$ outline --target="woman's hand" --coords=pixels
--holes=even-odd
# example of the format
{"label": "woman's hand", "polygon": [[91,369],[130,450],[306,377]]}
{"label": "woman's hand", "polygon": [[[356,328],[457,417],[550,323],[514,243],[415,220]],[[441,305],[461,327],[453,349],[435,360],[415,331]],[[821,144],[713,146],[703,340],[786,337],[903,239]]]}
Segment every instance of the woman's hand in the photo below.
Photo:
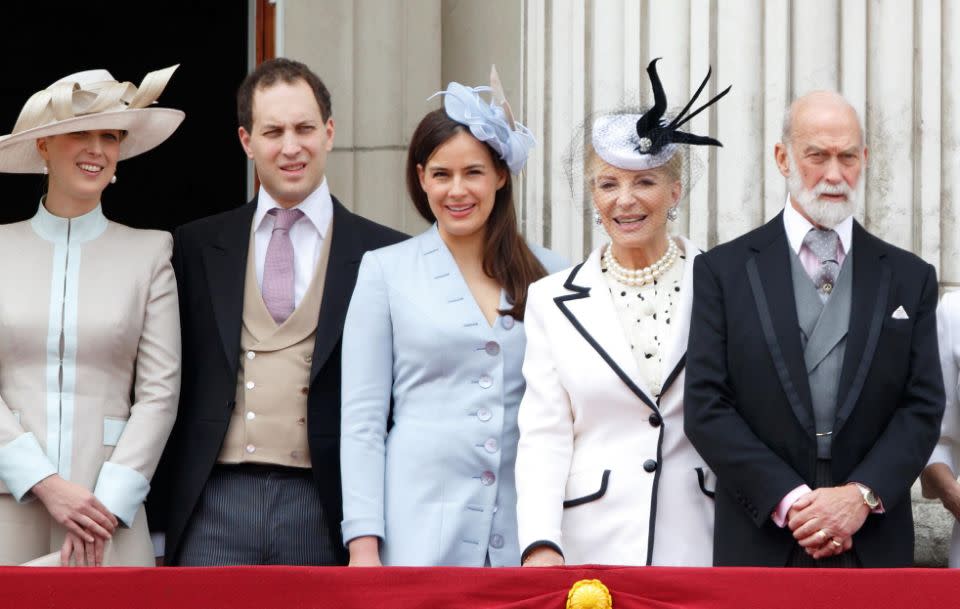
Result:
{"label": "woman's hand", "polygon": [[[85,542],[82,538],[68,531],[60,551],[61,563],[62,566],[90,567],[94,566],[98,567],[103,566],[103,562],[105,545],[105,541],[99,537],[95,537],[92,543]],[[71,566],[71,559],[74,561]]]}
{"label": "woman's hand", "polygon": [[85,542],[92,544],[97,537],[102,541],[110,539],[118,524],[116,517],[87,489],[77,484],[68,481],[55,474],[37,483],[31,490],[42,503],[55,521]]}
{"label": "woman's hand", "polygon": [[561,566],[565,565],[563,556],[555,550],[547,546],[540,546],[531,551],[527,556],[522,565],[524,567],[540,567]]}
{"label": "woman's hand", "polygon": [[350,557],[348,566],[353,567],[377,567],[382,566],[379,556],[379,539],[375,536],[364,536],[353,539],[349,542],[348,547]]}
{"label": "woman's hand", "polygon": [[926,467],[921,476],[923,496],[929,499],[940,499],[943,505],[953,516],[956,520],[960,521],[960,486],[951,468],[943,463],[935,463]]}

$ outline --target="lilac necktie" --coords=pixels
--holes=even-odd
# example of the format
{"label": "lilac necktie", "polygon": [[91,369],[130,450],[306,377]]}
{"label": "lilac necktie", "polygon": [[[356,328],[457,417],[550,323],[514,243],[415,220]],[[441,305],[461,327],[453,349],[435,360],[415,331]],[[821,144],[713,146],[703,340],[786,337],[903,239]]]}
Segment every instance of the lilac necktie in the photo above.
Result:
{"label": "lilac necktie", "polygon": [[303,217],[303,211],[296,209],[285,209],[275,208],[266,212],[275,218],[271,237],[266,252],[262,283],[262,297],[269,312],[278,325],[282,324],[292,313],[295,307],[294,288],[294,254],[289,232],[291,226]]}
{"label": "lilac necktie", "polygon": [[803,242],[813,253],[819,261],[821,265],[811,277],[819,291],[823,294],[828,295],[832,292],[839,270],[839,265],[837,261],[837,250],[839,239],[838,233],[831,229],[826,230],[811,228],[805,236]]}

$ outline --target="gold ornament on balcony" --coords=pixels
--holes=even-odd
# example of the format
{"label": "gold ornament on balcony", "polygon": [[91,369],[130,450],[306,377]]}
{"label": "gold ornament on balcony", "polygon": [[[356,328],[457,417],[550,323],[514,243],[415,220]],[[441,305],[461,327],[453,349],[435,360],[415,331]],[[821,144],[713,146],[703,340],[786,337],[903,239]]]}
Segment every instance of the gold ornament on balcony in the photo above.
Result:
{"label": "gold ornament on balcony", "polygon": [[577,582],[571,587],[567,598],[566,609],[612,609],[613,606],[612,597],[608,589],[600,580],[594,579],[585,579]]}

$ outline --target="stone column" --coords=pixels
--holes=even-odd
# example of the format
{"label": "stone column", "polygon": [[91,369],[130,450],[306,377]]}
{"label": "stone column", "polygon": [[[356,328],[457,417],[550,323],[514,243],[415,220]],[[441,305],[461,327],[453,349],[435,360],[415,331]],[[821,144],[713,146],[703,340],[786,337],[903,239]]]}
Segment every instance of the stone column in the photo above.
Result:
{"label": "stone column", "polygon": [[402,2],[384,2],[377,0],[318,0],[314,1],[288,1],[283,4],[284,56],[304,61],[323,78],[331,92],[336,126],[335,147],[328,159],[327,175],[332,193],[351,209],[369,218],[410,233],[420,232],[426,225],[409,203],[404,184],[404,168],[407,144],[414,128],[424,114],[435,106],[424,99],[441,86],[441,13],[439,0],[406,0]]}

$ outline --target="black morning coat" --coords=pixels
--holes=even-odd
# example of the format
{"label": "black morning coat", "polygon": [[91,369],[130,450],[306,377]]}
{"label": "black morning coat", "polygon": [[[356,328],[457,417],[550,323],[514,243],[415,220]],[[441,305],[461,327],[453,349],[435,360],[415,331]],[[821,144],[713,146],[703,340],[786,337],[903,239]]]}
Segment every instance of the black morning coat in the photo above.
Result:
{"label": "black morning coat", "polygon": [[[716,496],[714,564],[784,567],[795,544],[789,528],[780,529],[771,521],[771,513],[787,493],[803,483],[813,486],[816,451],[814,421],[796,310],[787,239],[781,213],[767,224],[697,258],[694,265],[694,294],[685,386],[685,429],[692,442],[719,478]],[[938,287],[934,268],[913,254],[881,241],[854,222],[851,251],[853,289],[850,321],[838,392],[838,403],[832,443],[832,475],[836,485],[855,480],[875,490],[886,512],[869,515],[860,531],[853,536],[853,550],[864,567],[905,567],[913,564],[913,529],[910,490],[937,441],[945,401],[938,355],[935,314]],[[908,317],[892,314],[901,306]]]}
{"label": "black morning coat", "polygon": [[[245,206],[183,225],[175,231],[173,262],[179,289],[183,353],[183,376],[177,420],[153,481],[147,507],[151,530],[165,532],[165,563],[174,564],[184,532],[221,449],[235,402],[242,318],[244,284],[251,227],[257,203],[255,198]],[[356,280],[359,264],[364,253],[403,240],[407,236],[351,213],[334,197],[332,238],[313,354],[307,420],[313,477],[319,489],[328,522],[330,538],[343,565],[348,560],[339,534],[342,515],[339,457],[341,356],[341,339],[345,316]]]}

